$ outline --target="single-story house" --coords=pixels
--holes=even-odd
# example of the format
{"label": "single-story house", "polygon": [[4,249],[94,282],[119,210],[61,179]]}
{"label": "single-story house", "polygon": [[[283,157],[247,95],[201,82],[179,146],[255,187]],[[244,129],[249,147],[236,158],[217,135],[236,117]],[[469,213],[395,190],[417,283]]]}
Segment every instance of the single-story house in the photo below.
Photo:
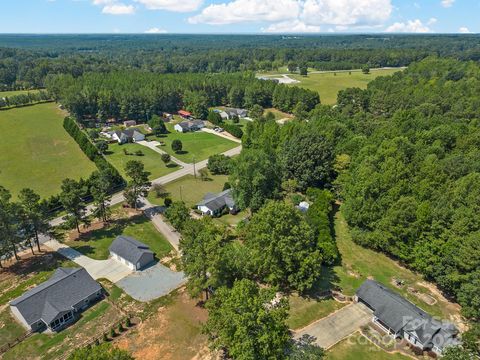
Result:
{"label": "single-story house", "polygon": [[53,331],[58,331],[75,320],[80,312],[84,310],[103,295],[103,289],[88,273],[84,268],[58,268],[49,279],[10,302],[10,307],[13,314],[27,329],[34,332],[49,329]]}
{"label": "single-story house", "polygon": [[184,121],[179,123],[174,126],[174,128],[177,132],[181,132],[183,133],[193,131],[197,131],[205,127],[205,122],[201,120],[194,120],[192,121]]}
{"label": "single-story house", "polygon": [[133,270],[140,270],[154,261],[154,254],[147,245],[131,237],[125,236],[118,236],[112,243],[109,248],[109,251],[112,258],[126,265]]}
{"label": "single-story house", "polygon": [[227,112],[225,111],[218,111],[218,114],[221,116],[222,120],[228,120],[230,118]]}
{"label": "single-story house", "polygon": [[126,127],[136,126],[137,124],[135,120],[126,120],[128,121],[124,121],[123,124]]}
{"label": "single-story house", "polygon": [[126,129],[122,131],[118,131],[110,132],[111,139],[118,142],[120,144],[122,144],[130,142],[136,142],[145,140],[145,135],[136,129]]}
{"label": "single-story house", "polygon": [[226,108],[225,111],[227,114],[229,119],[235,116],[238,116],[239,118],[243,118],[247,117],[248,113],[249,112],[245,109],[237,108]]}
{"label": "single-story house", "polygon": [[162,115],[163,120],[166,122],[168,122],[172,120],[173,119],[173,115],[169,113],[163,112]]}
{"label": "single-story house", "polygon": [[231,189],[228,189],[219,193],[207,193],[204,197],[202,201],[197,204],[197,209],[202,212],[203,215],[207,215],[214,216],[220,215],[225,208],[228,208],[231,213],[235,213],[239,210],[236,207],[235,202],[232,195]]}
{"label": "single-story house", "polygon": [[178,116],[179,115],[184,118],[188,119],[192,117],[192,114],[189,112],[185,110],[179,110],[178,112]]}
{"label": "single-story house", "polygon": [[452,323],[438,320],[433,318],[427,313],[398,294],[385,286],[373,280],[366,280],[357,291],[355,297],[356,301],[363,303],[373,311],[373,317],[372,321],[380,327],[393,338],[404,338],[414,346],[426,351],[432,351],[441,356],[444,349],[449,346],[459,345],[461,343],[457,337],[459,331]]}

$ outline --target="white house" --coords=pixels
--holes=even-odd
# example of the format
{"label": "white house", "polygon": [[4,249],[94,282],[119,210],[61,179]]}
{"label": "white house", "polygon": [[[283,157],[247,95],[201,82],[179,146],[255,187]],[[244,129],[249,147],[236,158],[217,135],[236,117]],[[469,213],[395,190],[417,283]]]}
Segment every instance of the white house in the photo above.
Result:
{"label": "white house", "polygon": [[135,129],[125,129],[127,130],[120,131],[116,131],[109,133],[111,135],[111,139],[116,141],[120,144],[122,144],[130,142],[136,142],[145,140],[145,135],[143,134],[139,131]]}
{"label": "white house", "polygon": [[212,193],[207,193],[204,197],[202,201],[197,204],[197,209],[202,212],[203,215],[207,215],[214,216],[220,215],[223,210],[227,207],[231,213],[237,211],[234,200],[231,193],[231,189],[228,189],[218,194]]}

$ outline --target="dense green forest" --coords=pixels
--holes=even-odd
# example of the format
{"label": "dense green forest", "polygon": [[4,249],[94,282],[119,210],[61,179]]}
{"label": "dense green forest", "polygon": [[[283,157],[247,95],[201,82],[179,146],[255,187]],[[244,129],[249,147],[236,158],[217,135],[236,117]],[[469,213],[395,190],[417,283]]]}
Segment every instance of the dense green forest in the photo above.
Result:
{"label": "dense green forest", "polygon": [[105,72],[134,69],[158,73],[200,72],[204,73],[273,70],[292,62],[320,70],[334,70],[360,68],[365,64],[371,67],[404,66],[431,55],[448,56],[463,60],[480,60],[480,37],[476,35],[339,35],[334,36],[324,35],[319,36],[241,35],[161,35],[0,35],[0,88],[43,87],[48,74],[68,74],[77,77],[87,72]]}
{"label": "dense green forest", "polygon": [[[464,314],[469,318],[478,319],[480,306],[480,169],[480,67],[478,63],[434,58],[428,58],[390,77],[381,77],[370,83],[367,90],[349,89],[338,94],[338,107],[318,106],[306,116],[308,122],[297,120],[282,127],[265,118],[248,125],[243,139],[244,149],[238,160],[240,170],[232,170],[237,175],[236,196],[239,201],[257,210],[266,199],[278,196],[281,181],[293,181],[300,191],[312,186],[331,188],[343,202],[342,210],[352,229],[354,241],[390,255],[434,281],[448,294],[456,298],[462,306]],[[263,179],[263,183],[247,180],[259,186],[242,187],[241,172],[255,158],[254,172]]]}
{"label": "dense green forest", "polygon": [[76,118],[126,118],[147,121],[153,115],[164,111],[175,112],[184,107],[199,118],[206,119],[209,107],[228,104],[237,107],[251,108],[255,105],[271,107],[273,103],[282,103],[282,110],[291,112],[299,102],[307,110],[312,110],[319,102],[319,94],[313,91],[294,87],[289,87],[270,81],[257,80],[252,73],[218,74],[157,74],[134,71],[119,71],[106,74],[100,73],[89,73],[76,78],[70,75],[61,75],[50,77],[47,81],[48,89],[55,99],[60,101]]}

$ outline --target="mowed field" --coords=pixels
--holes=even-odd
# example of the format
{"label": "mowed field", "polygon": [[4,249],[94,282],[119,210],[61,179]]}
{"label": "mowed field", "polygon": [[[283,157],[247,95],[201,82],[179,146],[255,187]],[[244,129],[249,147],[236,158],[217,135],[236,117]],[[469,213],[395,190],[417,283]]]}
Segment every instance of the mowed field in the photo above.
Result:
{"label": "mowed field", "polygon": [[[345,71],[314,73],[310,73],[305,77],[298,74],[287,74],[291,78],[300,81],[299,83],[293,83],[288,86],[297,86],[316,91],[320,93],[320,99],[322,104],[332,105],[336,103],[338,92],[347,88],[356,87],[364,89],[366,88],[368,83],[379,76],[387,76],[402,70],[401,68],[395,69],[372,69],[369,74],[364,74],[359,70]],[[272,74],[266,74],[270,77],[274,78],[277,76]]]}
{"label": "mowed field", "polygon": [[15,95],[25,94],[38,92],[38,90],[15,90],[13,91],[0,91],[0,98],[5,97],[7,97]]}
{"label": "mowed field", "polygon": [[27,187],[31,188],[44,197],[58,193],[63,179],[68,178],[78,179],[82,177],[88,177],[97,167],[86,157],[75,142],[66,132],[63,128],[63,116],[55,103],[47,103],[32,106],[0,111],[0,184],[12,192],[14,198],[21,189]]}

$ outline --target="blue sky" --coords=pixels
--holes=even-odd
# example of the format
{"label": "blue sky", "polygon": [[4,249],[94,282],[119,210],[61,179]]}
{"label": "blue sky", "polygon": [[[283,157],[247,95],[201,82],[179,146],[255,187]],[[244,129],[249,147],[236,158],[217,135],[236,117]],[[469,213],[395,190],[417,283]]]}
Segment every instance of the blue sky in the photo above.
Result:
{"label": "blue sky", "polygon": [[480,32],[480,0],[279,0],[2,0],[0,15],[0,33],[207,33],[290,33],[398,32],[421,33],[455,33]]}

